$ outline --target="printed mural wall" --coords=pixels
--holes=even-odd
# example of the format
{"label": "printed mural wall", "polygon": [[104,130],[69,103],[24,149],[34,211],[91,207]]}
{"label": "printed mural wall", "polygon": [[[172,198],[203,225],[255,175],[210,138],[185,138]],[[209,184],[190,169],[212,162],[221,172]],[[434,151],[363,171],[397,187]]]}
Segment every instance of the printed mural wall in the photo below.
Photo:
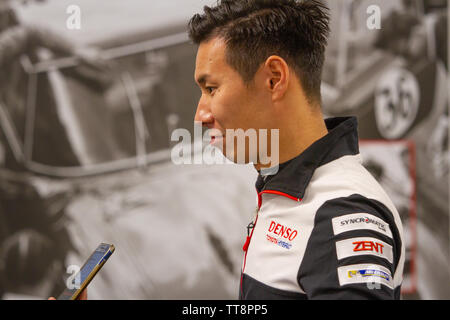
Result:
{"label": "printed mural wall", "polygon": [[[199,95],[193,79],[196,49],[188,40],[185,30],[188,19],[210,1],[166,1],[60,0],[34,2],[0,1],[0,294],[2,299],[45,299],[64,290],[69,265],[81,265],[100,242],[112,242],[117,250],[89,287],[89,299],[237,299],[243,245],[256,203],[255,183],[256,173],[252,166],[220,165],[175,165],[171,160],[171,150],[177,142],[170,139],[174,128],[185,128],[194,135],[193,119]],[[328,2],[331,12],[331,34],[323,76],[323,110],[326,116],[356,115],[359,123],[360,149],[366,167],[382,185],[393,200],[402,217],[407,249],[403,295],[404,299],[450,299],[450,284],[449,207],[448,3],[444,0],[338,0]],[[32,24],[38,46],[29,48],[13,31]],[[74,11],[66,12],[69,5],[76,5],[83,13],[78,30]],[[116,23],[125,11],[130,20]],[[73,46],[90,48],[80,54]]]}

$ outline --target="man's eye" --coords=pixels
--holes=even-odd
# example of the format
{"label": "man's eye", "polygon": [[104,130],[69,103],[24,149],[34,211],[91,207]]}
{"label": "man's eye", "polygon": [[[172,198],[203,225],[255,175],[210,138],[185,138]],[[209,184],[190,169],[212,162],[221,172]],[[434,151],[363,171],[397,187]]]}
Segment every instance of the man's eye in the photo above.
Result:
{"label": "man's eye", "polygon": [[212,92],[217,88],[212,87],[205,87],[206,91],[210,94],[214,93]]}

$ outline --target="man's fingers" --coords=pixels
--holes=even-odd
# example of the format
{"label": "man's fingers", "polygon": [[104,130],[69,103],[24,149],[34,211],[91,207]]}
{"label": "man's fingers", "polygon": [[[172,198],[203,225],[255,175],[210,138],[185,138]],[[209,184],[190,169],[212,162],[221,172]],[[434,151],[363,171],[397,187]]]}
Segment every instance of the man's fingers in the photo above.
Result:
{"label": "man's fingers", "polygon": [[[76,300],[87,300],[87,289],[84,289],[80,294]],[[48,300],[56,300],[56,298],[54,297],[49,297]]]}
{"label": "man's fingers", "polygon": [[76,300],[87,300],[87,289],[84,289],[80,294]]}

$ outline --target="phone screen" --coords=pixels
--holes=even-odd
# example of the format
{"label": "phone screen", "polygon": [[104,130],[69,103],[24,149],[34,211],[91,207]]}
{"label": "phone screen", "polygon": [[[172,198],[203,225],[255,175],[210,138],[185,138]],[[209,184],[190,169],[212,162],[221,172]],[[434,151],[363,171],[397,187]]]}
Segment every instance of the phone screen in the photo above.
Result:
{"label": "phone screen", "polygon": [[58,300],[72,300],[76,299],[79,295],[89,283],[95,275],[100,269],[114,251],[114,246],[110,244],[101,243],[95,250],[88,259],[77,274],[73,278],[72,284],[71,288],[66,288],[63,292],[58,298]]}

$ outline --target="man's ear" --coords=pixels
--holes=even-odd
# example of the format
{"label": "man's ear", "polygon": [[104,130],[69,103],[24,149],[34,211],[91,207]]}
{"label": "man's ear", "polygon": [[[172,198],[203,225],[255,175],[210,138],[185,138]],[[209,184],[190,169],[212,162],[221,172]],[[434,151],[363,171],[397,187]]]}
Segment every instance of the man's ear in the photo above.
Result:
{"label": "man's ear", "polygon": [[266,78],[266,84],[267,88],[271,91],[273,100],[278,100],[283,98],[288,88],[290,76],[290,72],[289,67],[284,59],[278,56],[271,56],[265,61],[264,67]]}

